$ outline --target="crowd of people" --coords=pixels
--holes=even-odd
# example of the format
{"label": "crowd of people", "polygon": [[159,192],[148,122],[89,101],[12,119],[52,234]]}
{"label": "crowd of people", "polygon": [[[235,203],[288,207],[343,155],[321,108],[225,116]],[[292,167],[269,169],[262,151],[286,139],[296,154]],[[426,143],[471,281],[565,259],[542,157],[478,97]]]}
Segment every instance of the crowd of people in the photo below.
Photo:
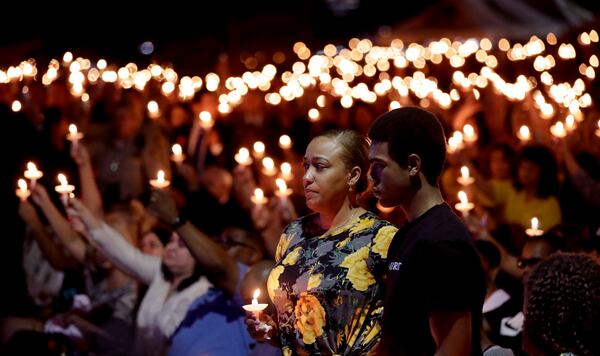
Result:
{"label": "crowd of people", "polygon": [[[0,349],[3,354],[201,355],[514,355],[600,355],[600,164],[597,138],[590,140],[594,122],[591,118],[559,142],[540,130],[532,143],[522,143],[509,132],[495,132],[486,117],[488,108],[469,98],[457,111],[419,108],[415,103],[389,111],[388,103],[358,104],[347,110],[332,100],[323,105],[319,122],[305,119],[308,97],[269,107],[258,92],[250,91],[229,115],[218,112],[218,94],[200,89],[191,100],[163,102],[163,116],[149,118],[146,107],[153,90],[124,89],[110,83],[93,88],[91,104],[72,99],[66,81],[58,80],[47,86],[29,83],[29,97],[20,113],[9,109],[17,92],[0,84],[0,116],[6,160],[2,175],[3,216],[9,236],[3,248],[12,264],[0,324]],[[447,140],[463,112],[469,112],[481,139],[450,153]],[[15,183],[31,160],[44,175],[28,187],[31,196],[20,199],[14,194]],[[57,173],[64,173],[75,187],[74,196],[63,201],[55,189]],[[263,155],[292,166],[291,174],[270,174]],[[474,209],[463,211],[455,208],[461,189],[472,200]],[[67,140],[69,123],[76,123],[85,136],[79,141]],[[267,309],[247,314],[242,306],[258,299]],[[149,183],[161,169],[170,185],[157,188]],[[251,164],[235,160],[240,147],[249,148]],[[456,181],[466,166],[474,180],[469,186]],[[171,159],[172,144],[181,145],[185,159]],[[535,237],[527,235],[534,217],[540,224]],[[280,135],[287,135],[292,145],[280,144]],[[517,111],[505,102],[507,117]],[[210,117],[211,125],[203,125],[202,115]],[[256,197],[258,187],[267,199]],[[587,117],[598,115],[591,107]]]}

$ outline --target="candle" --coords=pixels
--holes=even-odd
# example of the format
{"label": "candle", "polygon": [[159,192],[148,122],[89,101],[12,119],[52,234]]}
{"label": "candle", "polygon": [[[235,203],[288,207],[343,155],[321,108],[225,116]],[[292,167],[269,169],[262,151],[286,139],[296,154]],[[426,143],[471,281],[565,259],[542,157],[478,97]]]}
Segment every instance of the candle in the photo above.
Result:
{"label": "candle", "polygon": [[23,179],[19,179],[18,182],[18,188],[15,192],[22,202],[25,202],[30,195],[31,195],[31,191],[29,190],[27,186],[27,182]]}
{"label": "candle", "polygon": [[460,201],[459,203],[455,204],[455,208],[461,212],[465,218],[468,214],[471,209],[475,208],[473,203],[468,201],[468,197],[466,193],[462,190],[458,192],[458,197]]}
{"label": "candle", "polygon": [[[271,330],[271,326],[266,324],[259,321],[259,316],[261,311],[265,309],[269,305],[265,303],[258,303],[258,297],[260,294],[260,290],[256,289],[253,294],[253,298],[252,299],[251,304],[246,304],[242,306],[243,309],[254,314],[257,322],[255,326],[258,331],[263,331],[266,333]],[[267,334],[264,338],[271,339]]]}
{"label": "candle", "polygon": [[293,193],[292,189],[287,187],[285,180],[281,178],[277,178],[276,181],[276,186],[277,184],[279,190],[275,191],[275,195],[283,199],[287,199],[287,197]]}
{"label": "candle", "polygon": [[478,137],[472,125],[468,124],[465,124],[463,128],[464,137],[464,141],[470,143],[474,142],[476,141]]}
{"label": "candle", "polygon": [[258,141],[253,144],[253,155],[257,158],[262,158],[265,152],[265,146],[263,142],[259,141]]}
{"label": "candle", "polygon": [[251,165],[253,161],[251,157],[248,149],[244,147],[241,147],[238,152],[234,157],[237,163],[243,166],[247,166]]}
{"label": "candle", "polygon": [[214,121],[210,112],[206,111],[202,111],[199,115],[200,123],[201,127],[205,129],[209,129],[213,127],[214,125]]}
{"label": "candle", "polygon": [[288,149],[292,147],[292,142],[291,138],[287,135],[281,135],[279,139],[279,146],[283,149]]}
{"label": "candle", "polygon": [[527,229],[526,230],[526,234],[531,237],[539,236],[543,234],[544,232],[543,230],[539,229],[539,220],[536,216],[531,219],[531,227]]}
{"label": "candle", "polygon": [[267,199],[264,195],[264,193],[262,189],[258,188],[256,188],[252,197],[251,196],[251,201],[258,206],[261,206],[267,203],[268,200]]}
{"label": "candle", "polygon": [[463,166],[460,168],[461,176],[457,178],[457,180],[461,185],[465,186],[469,185],[473,183],[475,179],[474,178],[470,176],[468,167],[467,166]]}
{"label": "candle", "polygon": [[84,137],[84,133],[78,132],[77,126],[74,124],[70,124],[68,130],[70,131],[67,135],[67,140],[71,141],[74,146],[78,144],[78,141]]}
{"label": "candle", "polygon": [[263,169],[262,168],[262,173],[268,176],[272,176],[276,174],[277,172],[273,159],[269,157],[265,157],[262,161]]}
{"label": "candle", "polygon": [[65,175],[61,173],[59,173],[57,177],[58,181],[59,181],[60,185],[55,186],[55,191],[60,194],[61,194],[61,199],[62,203],[66,206],[68,202],[68,200],[71,194],[75,189],[75,187],[74,186],[69,184]]}
{"label": "candle", "polygon": [[531,135],[529,127],[525,125],[522,125],[519,129],[517,136],[521,141],[526,142],[530,140],[531,139]]}
{"label": "candle", "polygon": [[558,121],[556,124],[551,126],[550,129],[552,135],[558,138],[564,138],[567,134],[564,125],[561,121]]}
{"label": "candle", "polygon": [[291,180],[293,178],[292,171],[291,173],[292,169],[291,164],[287,162],[283,162],[280,167],[281,174],[281,178],[282,178],[287,181]]}
{"label": "candle", "polygon": [[162,169],[157,172],[157,177],[156,179],[152,179],[151,178],[150,183],[154,188],[161,189],[168,187],[170,185],[170,181],[165,179],[165,173]]}
{"label": "candle", "polygon": [[179,164],[184,161],[185,157],[186,156],[182,153],[182,149],[181,145],[177,144],[174,144],[172,147],[172,153],[171,158],[175,163]]}
{"label": "candle", "polygon": [[159,118],[161,114],[160,111],[158,103],[156,101],[152,100],[147,103],[147,107],[148,115],[150,118],[155,119]]}
{"label": "candle", "polygon": [[30,189],[34,189],[37,180],[43,176],[43,172],[38,170],[36,166],[33,162],[28,162],[27,165],[27,169],[24,173],[25,178],[29,179],[30,181]]}

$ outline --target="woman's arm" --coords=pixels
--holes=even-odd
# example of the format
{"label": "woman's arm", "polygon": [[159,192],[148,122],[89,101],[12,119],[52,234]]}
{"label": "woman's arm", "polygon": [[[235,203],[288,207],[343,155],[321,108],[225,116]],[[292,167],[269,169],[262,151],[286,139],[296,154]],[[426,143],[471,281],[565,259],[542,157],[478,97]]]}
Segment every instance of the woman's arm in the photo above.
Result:
{"label": "woman's arm", "polygon": [[176,231],[185,242],[197,262],[206,272],[207,276],[211,282],[231,295],[235,293],[239,278],[240,278],[238,268],[236,263],[222,247],[205,234],[199,230],[189,222],[178,221],[179,217],[179,213],[176,207],[173,199],[167,191],[161,190],[155,190],[152,194],[152,204],[150,207],[157,215],[160,220],[174,227]]}
{"label": "woman's arm", "polygon": [[144,254],[128,242],[115,230],[93,215],[82,202],[76,199],[72,199],[71,202],[72,207],[68,209],[70,214],[75,220],[79,219],[90,237],[114,264],[141,282],[146,284],[150,284],[160,268],[161,261],[157,257]]}
{"label": "woman's arm", "polygon": [[90,159],[89,153],[85,147],[81,144],[71,145],[71,155],[77,164],[78,166],[81,185],[83,203],[93,212],[95,216],[100,217],[103,215],[103,206],[102,199],[96,181]]}

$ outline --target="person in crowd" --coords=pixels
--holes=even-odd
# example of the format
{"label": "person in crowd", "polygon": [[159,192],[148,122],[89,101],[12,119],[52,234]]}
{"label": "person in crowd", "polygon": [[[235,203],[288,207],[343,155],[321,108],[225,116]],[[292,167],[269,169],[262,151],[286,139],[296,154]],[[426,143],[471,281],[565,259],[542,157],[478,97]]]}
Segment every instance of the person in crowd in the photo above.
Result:
{"label": "person in crowd", "polygon": [[531,356],[546,355],[569,355],[588,356],[600,354],[600,288],[600,266],[588,256],[569,253],[557,253],[542,261],[530,272],[526,285],[524,333],[524,343],[525,349]]}
{"label": "person in crowd", "polygon": [[435,115],[419,107],[404,107],[387,112],[376,119],[369,129],[369,137],[372,141],[369,156],[374,194],[383,206],[402,206],[408,220],[395,235],[388,251],[388,265],[382,336],[377,353],[383,355],[430,355],[435,353],[450,355],[481,355],[480,338],[480,329],[485,288],[484,278],[481,263],[466,226],[443,199],[438,183],[446,155],[446,141],[441,123]]}
{"label": "person in crowd", "polygon": [[[383,301],[381,277],[386,261],[388,246],[397,229],[371,212],[360,207],[357,201],[358,195],[367,189],[368,145],[366,139],[355,131],[347,130],[328,131],[312,139],[307,148],[304,157],[304,192],[307,206],[314,212],[290,223],[283,231],[276,252],[276,264],[269,276],[267,290],[276,310],[276,317],[261,313],[258,321],[254,315],[249,315],[246,323],[251,334],[260,342],[270,338],[272,343],[281,347],[283,355],[326,354],[350,355],[367,354],[378,343]],[[264,323],[271,328],[267,332]]]}

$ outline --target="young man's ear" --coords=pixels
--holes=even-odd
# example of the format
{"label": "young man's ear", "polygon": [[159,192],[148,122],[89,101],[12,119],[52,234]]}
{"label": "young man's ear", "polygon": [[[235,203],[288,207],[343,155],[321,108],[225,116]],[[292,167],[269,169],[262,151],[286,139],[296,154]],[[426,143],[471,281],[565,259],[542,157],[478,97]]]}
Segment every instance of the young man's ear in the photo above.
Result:
{"label": "young man's ear", "polygon": [[407,168],[410,176],[416,176],[421,170],[421,161],[420,157],[416,154],[411,154],[408,156],[407,163]]}

